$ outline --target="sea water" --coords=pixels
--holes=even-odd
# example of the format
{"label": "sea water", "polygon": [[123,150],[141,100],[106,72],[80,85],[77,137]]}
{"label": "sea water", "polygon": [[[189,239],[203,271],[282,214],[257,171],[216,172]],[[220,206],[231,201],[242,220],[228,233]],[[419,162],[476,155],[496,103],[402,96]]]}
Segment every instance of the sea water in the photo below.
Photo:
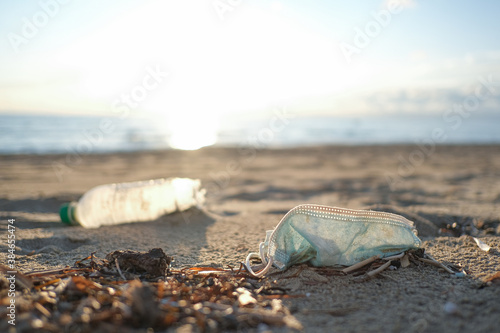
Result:
{"label": "sea water", "polygon": [[146,118],[128,118],[92,116],[28,115],[11,115],[0,115],[0,154],[25,154],[68,153],[74,152],[83,153],[95,153],[129,151],[161,149],[168,147],[166,133],[159,130],[153,120]]}
{"label": "sea water", "polygon": [[[416,144],[422,142],[432,142],[436,144],[500,144],[500,114],[475,114],[466,119],[447,119],[437,115],[380,115],[347,117],[297,115],[276,126],[271,117],[236,117],[221,120],[216,132],[216,146],[254,146],[260,148],[293,147],[298,146],[340,144]],[[166,120],[160,120],[153,117],[132,117],[121,119],[117,117],[89,116],[0,114],[0,154],[39,154],[52,153],[61,154],[74,152],[83,153],[98,153],[166,149],[170,148],[169,141],[172,135]],[[194,126],[192,136],[198,135]],[[182,130],[190,131],[189,125]]]}

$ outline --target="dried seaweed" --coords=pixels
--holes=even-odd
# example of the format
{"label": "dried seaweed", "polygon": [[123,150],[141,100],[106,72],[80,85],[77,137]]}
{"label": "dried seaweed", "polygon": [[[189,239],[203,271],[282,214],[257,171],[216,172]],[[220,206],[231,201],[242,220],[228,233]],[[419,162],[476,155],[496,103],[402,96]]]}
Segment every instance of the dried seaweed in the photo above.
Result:
{"label": "dried seaweed", "polygon": [[[402,255],[386,258],[375,257],[347,269],[332,267],[312,268],[305,264],[297,267],[294,273],[273,273],[273,278],[256,279],[240,269],[213,267],[188,267],[181,269],[173,269],[169,266],[173,258],[166,255],[162,249],[153,249],[147,252],[114,251],[103,259],[96,257],[94,253],[66,268],[29,272],[18,275],[20,281],[16,288],[16,300],[18,313],[16,327],[18,331],[78,332],[113,331],[150,328],[158,330],[188,326],[193,330],[202,331],[238,330],[255,327],[262,323],[271,326],[285,326],[299,331],[303,327],[280,301],[285,298],[304,297],[300,294],[290,295],[279,281],[301,277],[303,285],[320,285],[328,282],[331,276],[353,276],[355,281],[360,282],[379,277],[395,280],[390,274],[381,273],[385,270],[414,265],[430,264],[455,274],[465,273],[463,268],[439,263],[422,249],[408,251]],[[345,315],[357,309],[322,309],[309,311],[305,313],[328,313],[335,317]],[[5,305],[9,301],[5,286],[0,285],[0,302]],[[498,273],[485,282],[489,285],[498,281]],[[8,331],[7,323],[0,323],[0,331]]]}
{"label": "dried seaweed", "polygon": [[162,276],[166,274],[167,269],[170,265],[172,258],[166,255],[162,249],[158,248],[155,248],[145,253],[130,251],[115,251],[107,255],[106,258],[109,262],[116,262],[119,266],[119,267],[125,271],[130,271],[134,273],[144,273],[152,277]]}
{"label": "dried seaweed", "polygon": [[[250,280],[244,272],[210,267],[190,267],[179,270],[170,269],[171,258],[160,249],[154,249],[148,252],[116,251],[108,254],[105,259],[98,258],[93,254],[75,263],[73,267],[53,270],[29,272],[23,276],[32,286],[15,295],[19,305],[16,327],[19,332],[32,330],[54,332],[76,331],[81,332],[108,331],[120,331],[120,327],[141,329],[148,328],[158,330],[188,326],[200,331],[214,331],[228,329],[246,329],[264,323],[271,326],[284,326],[299,330],[303,327],[280,302],[286,291],[268,281]],[[9,302],[6,293],[1,289],[2,303]],[[8,331],[7,323],[1,323],[0,331]]]}
{"label": "dried seaweed", "polygon": [[379,275],[391,279],[393,279],[387,275],[380,274],[386,269],[390,267],[394,269],[401,267],[405,268],[410,266],[410,262],[418,266],[420,262],[441,268],[450,274],[454,274],[457,276],[464,276],[468,273],[461,267],[451,265],[451,267],[440,262],[435,259],[429,254],[425,253],[425,249],[420,248],[420,249],[406,251],[406,252],[396,256],[380,259],[380,256],[375,256],[354,265],[347,267],[342,270],[342,273],[347,274],[351,274],[356,277],[356,281],[366,281]]}

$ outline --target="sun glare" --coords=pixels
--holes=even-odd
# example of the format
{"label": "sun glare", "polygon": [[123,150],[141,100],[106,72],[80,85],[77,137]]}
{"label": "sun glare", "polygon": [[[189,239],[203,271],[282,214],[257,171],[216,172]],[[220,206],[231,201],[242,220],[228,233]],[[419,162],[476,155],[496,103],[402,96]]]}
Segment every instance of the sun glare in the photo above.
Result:
{"label": "sun glare", "polygon": [[188,150],[195,150],[203,147],[212,145],[216,143],[218,127],[215,120],[207,119],[207,117],[202,116],[203,110],[200,110],[201,112],[188,113],[183,116],[176,115],[170,119],[169,124],[169,130],[170,133],[169,146],[175,149]]}
{"label": "sun glare", "polygon": [[303,30],[296,26],[280,13],[283,9],[279,2],[273,2],[272,10],[267,11],[250,6],[235,8],[232,19],[222,20],[209,8],[202,10],[185,2],[154,2],[122,15],[103,28],[75,43],[62,52],[58,63],[74,67],[81,79],[78,85],[89,100],[99,100],[104,105],[112,105],[113,101],[130,92],[143,80],[146,68],[160,68],[170,74],[167,78],[138,103],[134,103],[133,112],[149,112],[157,114],[168,120],[164,126],[169,129],[171,147],[182,149],[195,149],[215,143],[217,136],[217,125],[207,115],[215,119],[228,113],[263,111],[271,105],[291,101],[316,94],[327,93],[344,85],[346,76],[332,52],[334,45]]}
{"label": "sun glare", "polygon": [[216,142],[216,132],[210,129],[200,126],[193,129],[197,132],[192,133],[193,127],[187,126],[182,126],[178,131],[174,131],[171,135],[169,144],[172,148],[176,149],[187,150],[196,150],[200,148],[212,145]]}

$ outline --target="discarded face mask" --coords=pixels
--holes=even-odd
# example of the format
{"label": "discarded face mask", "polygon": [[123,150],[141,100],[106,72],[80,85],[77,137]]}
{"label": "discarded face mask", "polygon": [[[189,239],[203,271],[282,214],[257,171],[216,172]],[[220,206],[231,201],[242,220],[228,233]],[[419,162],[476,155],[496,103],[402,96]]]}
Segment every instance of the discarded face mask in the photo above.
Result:
{"label": "discarded face mask", "polygon": [[[259,247],[260,253],[250,253],[246,259],[246,267],[249,272],[256,277],[264,276],[273,264],[279,269],[283,270],[293,265],[308,262],[316,267],[345,265],[349,266],[378,254],[381,258],[392,256],[411,249],[419,248],[422,242],[417,236],[417,231],[413,223],[402,216],[390,213],[364,210],[355,210],[309,204],[298,206],[289,211],[281,220],[274,230],[267,231],[265,241],[261,243]],[[254,258],[261,258],[262,266],[252,268],[249,261]]]}

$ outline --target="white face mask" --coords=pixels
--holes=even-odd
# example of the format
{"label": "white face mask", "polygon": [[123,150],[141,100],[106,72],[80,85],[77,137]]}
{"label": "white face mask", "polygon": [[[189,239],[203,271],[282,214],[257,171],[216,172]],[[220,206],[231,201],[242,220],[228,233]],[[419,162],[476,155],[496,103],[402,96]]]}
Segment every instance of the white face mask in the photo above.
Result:
{"label": "white face mask", "polygon": [[[419,248],[422,242],[417,236],[417,231],[412,222],[397,214],[372,211],[347,209],[316,205],[300,205],[289,211],[282,219],[274,230],[267,231],[266,240],[260,244],[260,254],[250,253],[246,261],[246,266],[250,273],[258,277],[265,275],[273,263],[278,269],[284,269],[295,264],[308,262],[317,267],[323,266],[352,265],[376,255],[387,257],[412,249]],[[260,258],[265,266],[262,270],[255,273],[250,266],[250,258]]]}

